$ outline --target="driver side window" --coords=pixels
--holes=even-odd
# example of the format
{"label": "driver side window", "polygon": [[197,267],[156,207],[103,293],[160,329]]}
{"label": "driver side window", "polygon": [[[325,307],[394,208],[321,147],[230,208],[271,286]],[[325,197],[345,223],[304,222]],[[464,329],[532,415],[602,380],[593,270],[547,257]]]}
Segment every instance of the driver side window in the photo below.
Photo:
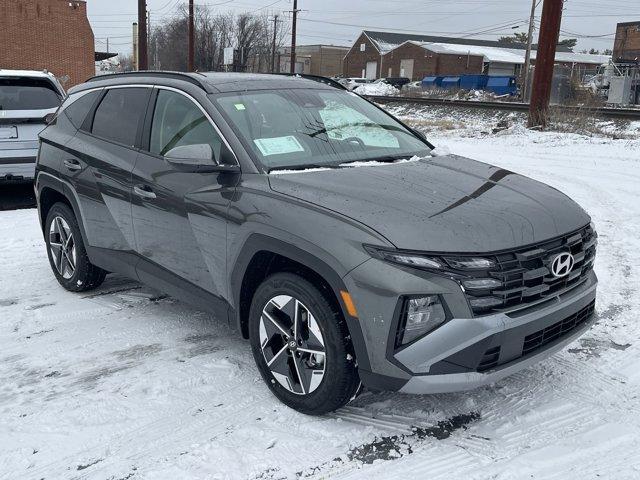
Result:
{"label": "driver side window", "polygon": [[181,153],[186,151],[184,147],[189,147],[190,157],[195,152],[199,152],[203,160],[219,160],[222,140],[200,108],[190,99],[183,95],[172,91],[160,90],[157,97],[151,129],[150,144],[150,152],[157,155],[168,157],[182,157]]}

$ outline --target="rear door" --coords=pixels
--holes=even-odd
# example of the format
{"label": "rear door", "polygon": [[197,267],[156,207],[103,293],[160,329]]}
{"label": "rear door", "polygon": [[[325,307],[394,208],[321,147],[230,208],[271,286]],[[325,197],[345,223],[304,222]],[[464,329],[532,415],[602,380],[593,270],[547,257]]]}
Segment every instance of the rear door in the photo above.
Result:
{"label": "rear door", "polygon": [[220,160],[224,151],[230,152],[218,130],[206,112],[196,100],[184,92],[159,86],[150,105],[143,143],[144,147],[133,170],[133,186],[132,211],[137,250],[143,259],[138,268],[139,279],[171,293],[174,286],[183,290],[177,294],[184,297],[184,291],[202,291],[219,298],[225,296],[227,210],[239,177],[238,173],[211,172],[199,173],[170,161],[177,149],[196,145],[210,151],[208,159]]}
{"label": "rear door", "polygon": [[146,110],[152,90],[151,86],[129,86],[125,87],[111,87],[104,90],[93,111],[86,119],[76,136],[67,146],[67,154],[63,161],[63,168],[76,193],[89,245],[93,247],[94,253],[118,263],[113,269],[129,274],[134,272],[131,258],[135,248],[131,215],[131,177],[133,168],[139,153],[139,147]]}

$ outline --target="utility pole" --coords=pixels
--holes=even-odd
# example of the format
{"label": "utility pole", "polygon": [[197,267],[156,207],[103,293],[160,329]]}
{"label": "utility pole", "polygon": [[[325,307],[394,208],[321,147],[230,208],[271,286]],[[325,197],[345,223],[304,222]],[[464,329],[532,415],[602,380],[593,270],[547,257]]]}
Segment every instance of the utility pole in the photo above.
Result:
{"label": "utility pole", "polygon": [[271,73],[275,73],[276,71],[275,58],[276,51],[275,53],[276,48],[277,28],[278,20],[278,16],[276,13],[273,20],[274,24],[273,31],[272,48],[271,57]]}
{"label": "utility pole", "polygon": [[138,55],[139,70],[148,70],[148,43],[147,20],[146,13],[147,15],[146,0],[138,0],[138,30],[139,34],[138,47],[139,50]]}
{"label": "utility pole", "polygon": [[132,25],[132,69],[135,71],[139,70],[138,41],[139,38],[138,33],[138,25],[135,21]]}
{"label": "utility pole", "polygon": [[291,42],[290,63],[290,73],[295,73],[296,53],[296,33],[297,19],[297,15],[299,11],[297,7],[297,0],[293,0],[292,21],[292,38]]}
{"label": "utility pole", "polygon": [[188,37],[188,71],[193,72],[195,69],[195,40],[194,17],[194,0],[189,0]]}
{"label": "utility pole", "polygon": [[521,87],[522,97],[525,102],[527,98],[529,80],[529,73],[531,60],[531,56],[532,46],[535,18],[535,13],[536,7],[538,0],[532,0],[531,12],[528,33],[527,42],[527,46],[523,71],[521,75]]}
{"label": "utility pole", "polygon": [[107,36],[106,41],[106,49],[107,53],[111,53],[109,51],[109,39]]}
{"label": "utility pole", "polygon": [[535,71],[530,104],[529,121],[529,127],[546,127],[548,119],[548,111],[554,71],[555,57],[560,30],[563,5],[563,0],[544,0],[537,50]]}

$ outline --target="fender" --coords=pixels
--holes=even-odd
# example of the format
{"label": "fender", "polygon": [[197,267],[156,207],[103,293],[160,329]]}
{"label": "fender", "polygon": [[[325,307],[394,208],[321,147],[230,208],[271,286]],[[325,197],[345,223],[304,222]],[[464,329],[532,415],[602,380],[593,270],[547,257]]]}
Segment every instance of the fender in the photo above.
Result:
{"label": "fender", "polygon": [[346,306],[339,291],[347,291],[346,286],[338,273],[324,261],[306,251],[279,239],[255,233],[246,240],[238,256],[238,261],[234,267],[230,277],[230,290],[235,307],[234,311],[236,327],[243,336],[242,321],[240,314],[240,296],[242,283],[246,270],[256,253],[263,251],[275,253],[301,264],[315,272],[326,280],[337,299],[351,336],[352,341],[359,367],[366,370],[370,370],[370,363],[359,319],[348,314]]}

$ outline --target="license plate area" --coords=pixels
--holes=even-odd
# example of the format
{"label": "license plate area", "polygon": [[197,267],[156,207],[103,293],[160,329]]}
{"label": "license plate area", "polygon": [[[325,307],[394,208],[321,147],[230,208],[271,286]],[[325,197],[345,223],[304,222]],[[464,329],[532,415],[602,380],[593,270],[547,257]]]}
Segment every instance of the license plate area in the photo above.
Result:
{"label": "license plate area", "polygon": [[17,127],[15,126],[4,127],[0,126],[0,140],[4,140],[17,139],[18,137]]}

